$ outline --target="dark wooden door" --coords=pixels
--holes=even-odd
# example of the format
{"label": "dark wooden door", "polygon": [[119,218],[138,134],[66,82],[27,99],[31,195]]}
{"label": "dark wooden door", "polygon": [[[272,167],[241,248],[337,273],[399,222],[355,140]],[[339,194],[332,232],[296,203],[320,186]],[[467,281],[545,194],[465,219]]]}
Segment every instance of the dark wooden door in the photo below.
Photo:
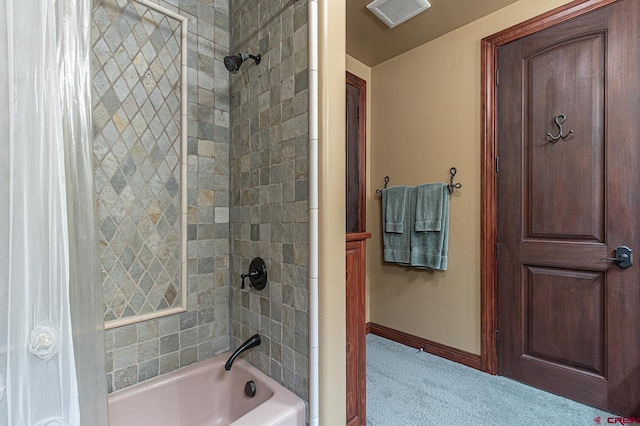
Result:
{"label": "dark wooden door", "polygon": [[[498,59],[499,72],[498,93],[498,280],[499,370],[500,374],[572,399],[622,415],[640,415],[640,264],[623,269],[602,258],[613,257],[616,246],[628,246],[640,256],[640,129],[640,0],[627,0],[619,2],[500,47]],[[553,141],[560,131],[556,118],[567,137]]]}

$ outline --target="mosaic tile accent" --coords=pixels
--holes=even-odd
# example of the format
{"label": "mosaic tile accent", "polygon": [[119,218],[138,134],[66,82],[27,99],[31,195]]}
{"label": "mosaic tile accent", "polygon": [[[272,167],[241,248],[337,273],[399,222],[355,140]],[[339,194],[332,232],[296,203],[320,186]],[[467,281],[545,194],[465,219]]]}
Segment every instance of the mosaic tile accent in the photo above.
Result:
{"label": "mosaic tile accent", "polygon": [[[304,399],[308,401],[308,198],[308,28],[307,24],[308,6],[307,1],[261,0],[232,0],[232,52],[262,53],[262,62],[256,66],[251,60],[242,66],[239,72],[231,77],[232,142],[231,147],[231,254],[232,258],[231,309],[232,347],[236,347],[253,334],[259,331],[263,343],[246,355],[252,363]],[[269,282],[264,290],[240,289],[240,275],[247,272],[252,257],[261,256],[268,266]]]}
{"label": "mosaic tile accent", "polygon": [[100,240],[100,257],[103,270],[104,321],[111,321],[180,306],[183,302],[181,296],[181,192],[180,162],[181,36],[180,22],[136,2],[125,2],[122,7],[114,0],[95,3],[93,14],[93,69],[94,153],[98,166],[96,170]]}
{"label": "mosaic tile accent", "polygon": [[[229,0],[152,0],[159,5],[188,18],[187,60],[188,142],[187,165],[187,289],[186,312],[143,321],[138,323],[107,330],[105,334],[107,382],[109,392],[116,391],[198,361],[206,359],[229,349],[229,282],[230,278],[229,217],[229,157],[230,123],[229,76],[221,60],[229,51]],[[111,23],[128,17],[126,10],[132,0],[93,0],[92,41],[96,44]],[[102,65],[95,53],[91,61],[94,89],[94,106],[98,105],[96,96],[107,92],[115,85],[106,78],[98,78],[112,66],[111,60]],[[102,169],[114,167],[107,153],[112,149],[103,144],[96,151],[96,174],[102,178],[96,185],[99,194],[109,182]],[[119,222],[112,218],[114,223],[106,227],[107,232],[122,233],[124,220]],[[146,254],[141,251],[136,254],[134,263]],[[125,102],[113,101],[119,110]],[[109,266],[109,277],[115,270]],[[96,138],[101,135],[96,126]],[[94,109],[94,117],[101,112]]]}

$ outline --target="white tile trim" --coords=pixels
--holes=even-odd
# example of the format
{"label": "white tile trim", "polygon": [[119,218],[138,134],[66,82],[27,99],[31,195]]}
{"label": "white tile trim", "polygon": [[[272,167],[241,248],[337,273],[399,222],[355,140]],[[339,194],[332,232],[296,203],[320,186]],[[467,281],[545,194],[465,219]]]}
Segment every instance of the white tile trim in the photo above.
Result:
{"label": "white tile trim", "polygon": [[319,236],[318,225],[318,130],[319,126],[318,117],[318,95],[319,91],[318,84],[318,0],[309,0],[308,7],[308,21],[309,41],[308,45],[309,71],[309,204],[309,416],[310,426],[318,426],[320,422],[319,415],[319,296],[318,284],[319,280],[318,255],[318,240]]}

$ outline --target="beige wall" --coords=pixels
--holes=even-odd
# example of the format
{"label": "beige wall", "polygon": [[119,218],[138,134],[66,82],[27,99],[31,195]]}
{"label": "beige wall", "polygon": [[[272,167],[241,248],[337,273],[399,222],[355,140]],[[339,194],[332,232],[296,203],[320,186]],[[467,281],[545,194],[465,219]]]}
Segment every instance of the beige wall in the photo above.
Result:
{"label": "beige wall", "polygon": [[[368,245],[368,275],[370,282],[370,320],[475,353],[480,350],[479,257],[480,66],[480,39],[567,2],[563,0],[524,0],[404,55],[371,69],[371,141],[368,189],[368,229],[374,233]],[[320,338],[320,417],[322,425],[342,424],[346,416],[345,395],[345,359],[344,172],[344,79],[346,66],[345,53],[345,0],[320,0],[320,139],[319,143],[320,215],[320,297],[319,316]],[[452,197],[450,267],[447,273],[417,272],[381,263],[380,200],[372,195],[382,185],[384,176],[390,175],[392,184],[417,184],[428,181],[448,180],[448,168],[455,165],[459,169],[458,179],[464,186],[457,196]]]}
{"label": "beige wall", "polygon": [[372,196],[368,201],[369,229],[374,234],[368,246],[368,275],[370,283],[370,321],[470,352],[480,354],[480,51],[480,40],[485,37],[566,3],[568,0],[523,0],[377,66],[372,69],[371,158],[369,195],[382,186],[385,174],[390,177],[390,185],[413,185],[436,181],[448,181],[450,166],[458,169],[456,180],[464,186],[450,198],[449,268],[447,272],[429,272],[382,262],[380,199]]}
{"label": "beige wall", "polygon": [[[346,54],[346,70],[360,78],[366,81],[366,156],[365,165],[367,173],[366,184],[366,188],[372,188],[371,184],[369,171],[371,166],[371,151],[370,147],[371,129],[371,92],[372,88],[371,73],[371,68]],[[367,275],[366,282],[366,321],[370,322],[369,280]],[[367,231],[371,233],[371,211],[367,207],[366,215]],[[372,198],[372,191],[368,190],[366,194],[367,199]],[[368,199],[366,204],[370,205]]]}
{"label": "beige wall", "polygon": [[345,0],[319,0],[319,96],[319,234],[319,323],[320,425],[335,425],[344,424],[346,417],[346,386],[345,279],[346,275],[345,266],[345,115]]}

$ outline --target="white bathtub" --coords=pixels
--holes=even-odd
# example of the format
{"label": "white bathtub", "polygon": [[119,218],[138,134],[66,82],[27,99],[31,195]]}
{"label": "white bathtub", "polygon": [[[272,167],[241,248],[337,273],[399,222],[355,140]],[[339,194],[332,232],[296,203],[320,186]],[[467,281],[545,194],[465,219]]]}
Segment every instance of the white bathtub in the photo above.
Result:
{"label": "white bathtub", "polygon": [[[231,353],[226,353],[110,394],[108,400],[110,426],[227,426],[305,426],[305,404],[300,398],[248,363],[237,357],[230,371],[224,371],[224,365]],[[256,383],[256,393],[254,398],[245,397],[245,385],[250,379]]]}

